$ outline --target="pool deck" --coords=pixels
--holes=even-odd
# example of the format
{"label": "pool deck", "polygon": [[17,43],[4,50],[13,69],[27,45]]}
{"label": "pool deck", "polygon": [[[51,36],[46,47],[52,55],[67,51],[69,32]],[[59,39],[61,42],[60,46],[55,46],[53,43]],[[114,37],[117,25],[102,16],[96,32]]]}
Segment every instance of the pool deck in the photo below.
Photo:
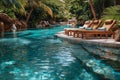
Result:
{"label": "pool deck", "polygon": [[81,43],[81,42],[85,43],[98,45],[102,46],[111,47],[115,47],[120,48],[120,42],[116,42],[115,40],[111,38],[105,39],[85,39],[79,38],[75,38],[72,36],[68,36],[64,34],[64,31],[60,31],[62,32],[58,32],[58,33],[54,35],[56,36],[63,39],[73,43]]}

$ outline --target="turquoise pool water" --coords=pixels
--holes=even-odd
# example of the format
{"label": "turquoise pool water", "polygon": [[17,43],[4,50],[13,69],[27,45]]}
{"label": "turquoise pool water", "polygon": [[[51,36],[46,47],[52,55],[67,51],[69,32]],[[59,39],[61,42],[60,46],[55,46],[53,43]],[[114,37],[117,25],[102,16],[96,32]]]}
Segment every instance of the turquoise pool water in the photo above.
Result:
{"label": "turquoise pool water", "polygon": [[[12,33],[6,33],[4,38],[0,38],[0,80],[112,80],[110,79],[116,80],[120,80],[119,70],[118,72],[115,72],[113,67],[109,64],[108,64],[97,58],[93,55],[89,54],[81,45],[74,45],[62,40],[55,37],[54,38],[54,34],[64,29],[64,27],[69,27],[67,26],[60,26],[60,25],[55,27],[47,29],[33,29],[25,31],[18,32],[14,34]],[[79,59],[74,55],[80,56]],[[105,72],[106,69],[106,74]]]}

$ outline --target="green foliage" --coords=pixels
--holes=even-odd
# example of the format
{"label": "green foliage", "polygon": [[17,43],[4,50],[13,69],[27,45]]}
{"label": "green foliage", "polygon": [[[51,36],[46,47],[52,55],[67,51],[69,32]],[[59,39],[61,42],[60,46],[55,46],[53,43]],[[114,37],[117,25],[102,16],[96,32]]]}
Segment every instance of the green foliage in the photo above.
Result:
{"label": "green foliage", "polygon": [[[36,20],[38,23],[38,19],[39,21],[43,18],[45,18],[49,16],[50,18],[50,16],[53,17],[53,13],[50,7],[43,3],[43,0],[27,0],[28,4],[27,2],[27,6],[26,10],[28,14],[26,17],[27,17],[26,20],[27,23],[29,23],[34,22],[35,23]],[[31,24],[29,25],[31,25],[34,26],[32,25],[34,23]],[[40,14],[40,18],[39,16]],[[32,17],[32,21],[31,19]],[[29,21],[30,18],[30,22]],[[36,12],[36,10],[37,10],[37,11]],[[43,13],[44,13],[44,14],[43,15]],[[38,16],[35,16],[36,15]],[[35,21],[33,21],[33,20],[34,20]]]}
{"label": "green foliage", "polygon": [[[23,0],[1,0],[0,3],[0,7],[1,5],[0,9],[4,10],[2,11],[6,13],[8,13],[6,11],[11,9],[11,11],[20,13],[25,15],[25,10],[23,4],[22,4],[19,2]],[[24,0],[24,2],[25,2],[25,1]]]}
{"label": "green foliage", "polygon": [[120,5],[118,6],[113,6],[109,7],[104,10],[104,16],[103,14],[102,19],[111,19],[120,20]]}
{"label": "green foliage", "polygon": [[7,15],[8,13],[8,16],[12,18],[16,18],[14,11],[11,9],[7,9],[4,11]]}
{"label": "green foliage", "polygon": [[44,0],[43,3],[50,7],[52,9],[53,13],[53,18],[55,19],[58,18],[56,19],[63,18],[69,18],[69,13],[65,6],[65,4],[59,0]]}
{"label": "green foliage", "polygon": [[106,8],[114,5],[114,1],[116,0],[93,0],[94,6],[97,16],[97,18],[101,18],[101,16],[103,12],[104,9]]}
{"label": "green foliage", "polygon": [[[81,20],[81,19],[84,20],[92,19],[93,18],[92,13],[90,7],[90,6],[87,0],[72,0],[68,1],[70,0],[64,0],[68,3],[66,3],[68,7],[69,5],[69,10],[72,15],[72,17],[76,17],[76,19]],[[99,3],[98,2],[98,4],[99,4]]]}
{"label": "green foliage", "polygon": [[19,9],[21,8],[21,4],[20,6],[19,1],[15,0],[2,0],[3,5],[7,8],[11,8],[15,7]]}
{"label": "green foliage", "polygon": [[[50,8],[53,12],[53,19],[50,17],[50,14],[49,16],[44,8],[42,8],[43,6],[41,5],[42,7],[37,7],[35,8],[31,15],[30,20],[30,26],[34,27],[39,21],[44,20],[48,20],[46,21],[53,20],[60,21],[61,20],[67,20],[68,19],[68,15],[67,10],[66,10],[64,5],[61,1],[57,0],[41,0],[41,2]],[[29,8],[26,10],[30,10],[30,6]]]}
{"label": "green foliage", "polygon": [[[88,4],[87,0],[66,0],[62,1],[58,0],[0,0],[0,12],[2,12],[6,13],[11,17],[15,18],[17,14],[17,18],[24,20],[25,20],[32,8],[34,9],[31,15],[30,16],[30,21],[31,25],[35,26],[35,24],[39,22],[41,20],[52,20],[53,17],[53,20],[60,21],[60,20],[65,21],[69,19],[70,18],[75,17],[79,20],[85,20],[92,19],[92,15],[89,4]],[[111,7],[110,6],[113,6],[115,2],[115,0],[93,0],[95,10],[97,14],[97,18],[101,18],[101,16],[102,14],[102,18],[106,19],[110,18],[118,20],[120,20],[119,13],[120,13],[118,8]],[[103,14],[103,10],[104,12],[104,16]],[[111,8],[109,8],[106,7],[109,7]],[[106,8],[107,8],[108,9],[104,9]]]}
{"label": "green foliage", "polygon": [[48,15],[46,13],[42,8],[38,8],[34,9],[34,10],[31,15],[29,25],[31,27],[35,27],[37,23],[38,23],[42,20],[45,20]]}
{"label": "green foliage", "polygon": [[120,26],[120,5],[116,6],[113,6],[109,7],[104,10],[104,15],[102,17],[103,20],[112,19],[119,21],[117,23],[118,26]]}

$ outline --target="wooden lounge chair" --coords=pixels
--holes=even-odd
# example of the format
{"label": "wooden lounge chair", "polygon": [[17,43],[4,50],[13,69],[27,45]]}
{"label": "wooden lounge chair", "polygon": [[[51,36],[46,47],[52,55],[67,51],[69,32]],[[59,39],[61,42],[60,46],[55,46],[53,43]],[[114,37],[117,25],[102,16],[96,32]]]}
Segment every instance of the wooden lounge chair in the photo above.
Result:
{"label": "wooden lounge chair", "polygon": [[73,34],[71,33],[75,31],[73,30],[83,29],[87,27],[90,27],[92,25],[93,21],[91,20],[87,20],[89,21],[85,21],[84,25],[79,27],[80,28],[64,28],[65,34],[69,36]]}
{"label": "wooden lounge chair", "polygon": [[83,29],[81,29],[73,30],[74,34],[73,32],[74,37],[79,37],[79,32],[77,31],[83,31],[86,30],[84,31],[89,30],[87,31],[91,30],[89,31],[94,30],[99,29],[97,28],[101,25],[102,21],[100,20],[94,20],[90,26],[90,27]]}
{"label": "wooden lounge chair", "polygon": [[91,26],[89,26],[93,29],[91,30],[96,30],[100,25],[102,22],[101,20],[94,20]]}
{"label": "wooden lounge chair", "polygon": [[[108,38],[109,35],[113,35],[113,39],[114,37],[114,33],[111,29],[116,25],[116,20],[106,20],[103,25],[104,26],[95,30],[77,30],[74,34],[74,38],[75,36],[75,34],[80,35],[81,35],[82,38],[86,38],[86,39],[90,37],[92,36],[90,35],[94,35],[94,37],[97,36],[95,37],[99,37],[102,38],[104,34],[105,38]],[[98,35],[99,35],[100,36],[98,36]]]}

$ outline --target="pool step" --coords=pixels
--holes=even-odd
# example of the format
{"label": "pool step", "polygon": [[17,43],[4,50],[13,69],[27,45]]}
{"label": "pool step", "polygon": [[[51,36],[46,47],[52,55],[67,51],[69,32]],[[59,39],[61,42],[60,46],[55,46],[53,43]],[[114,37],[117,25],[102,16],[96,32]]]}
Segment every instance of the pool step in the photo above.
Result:
{"label": "pool step", "polygon": [[120,76],[119,72],[115,72],[113,68],[111,66],[107,65],[106,64],[101,61],[103,60],[97,59],[96,58],[96,57],[87,52],[89,51],[86,51],[86,48],[85,50],[82,46],[81,48],[78,48],[82,51],[78,51],[74,49],[73,48],[72,54],[82,62],[86,67],[87,68],[91,69],[89,70],[96,74],[100,76],[101,78],[109,80],[119,80],[120,79],[119,75]]}

